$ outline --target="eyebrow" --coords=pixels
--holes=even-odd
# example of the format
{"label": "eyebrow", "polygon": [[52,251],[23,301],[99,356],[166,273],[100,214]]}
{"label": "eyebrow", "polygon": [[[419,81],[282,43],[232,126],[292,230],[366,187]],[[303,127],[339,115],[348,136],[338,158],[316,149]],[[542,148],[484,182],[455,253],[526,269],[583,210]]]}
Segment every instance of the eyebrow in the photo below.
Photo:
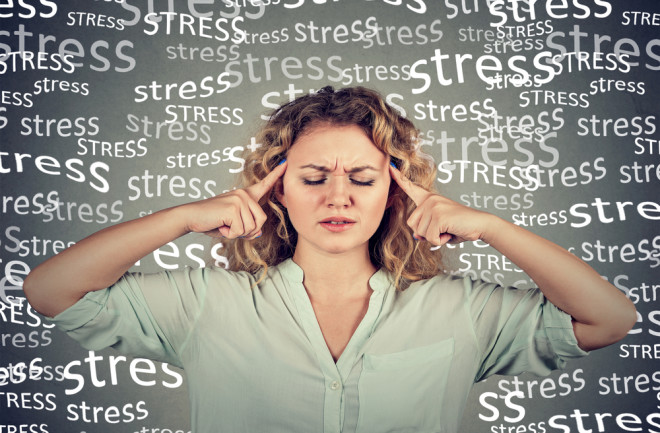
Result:
{"label": "eyebrow", "polygon": [[[302,169],[307,168],[311,168],[323,172],[328,173],[332,171],[329,167],[312,164],[307,164],[300,167]],[[361,172],[367,170],[378,171],[377,169],[369,165],[362,165],[364,166],[359,166],[348,170],[347,172],[352,174],[353,173]]]}

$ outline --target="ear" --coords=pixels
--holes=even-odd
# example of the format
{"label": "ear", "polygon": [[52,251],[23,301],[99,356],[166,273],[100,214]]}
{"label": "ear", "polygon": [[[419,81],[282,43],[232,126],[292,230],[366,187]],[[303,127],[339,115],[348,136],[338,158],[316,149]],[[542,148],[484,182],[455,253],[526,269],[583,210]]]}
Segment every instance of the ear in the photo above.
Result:
{"label": "ear", "polygon": [[285,194],[284,195],[283,182],[281,178],[276,182],[276,183],[273,188],[274,189],[274,193],[278,201],[286,208],[287,206]]}

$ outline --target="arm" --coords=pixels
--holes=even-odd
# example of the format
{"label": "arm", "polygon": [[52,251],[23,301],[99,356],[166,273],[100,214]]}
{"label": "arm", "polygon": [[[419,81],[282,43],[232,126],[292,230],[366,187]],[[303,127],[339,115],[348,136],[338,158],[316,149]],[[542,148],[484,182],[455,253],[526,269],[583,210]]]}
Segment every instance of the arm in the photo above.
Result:
{"label": "arm", "polygon": [[31,271],[24,281],[23,289],[30,304],[41,314],[53,317],[74,304],[88,292],[103,289],[115,283],[137,260],[165,244],[189,232],[201,232],[213,236],[254,238],[260,235],[260,229],[265,221],[265,215],[258,204],[258,200],[269,191],[286,169],[285,163],[272,170],[262,181],[243,190],[237,190],[204,200],[163,210],[148,216],[106,228],[84,239],[41,264]]}
{"label": "arm", "polygon": [[47,316],[53,317],[68,308],[90,291],[100,290],[113,284],[138,260],[150,252],[188,232],[185,221],[186,207],[166,209],[145,217],[106,228],[84,239],[34,268],[24,281],[23,288],[28,300],[35,310]]}
{"label": "arm", "polygon": [[449,242],[455,243],[480,239],[488,243],[530,276],[549,301],[572,317],[574,332],[579,346],[584,350],[592,350],[609,345],[623,338],[636,322],[637,318],[634,304],[583,261],[559,246],[518,226],[487,213],[469,208],[439,195],[431,193],[403,178],[398,170],[391,166],[392,177],[418,206],[407,221],[415,236],[439,246]]}
{"label": "arm", "polygon": [[481,239],[488,243],[529,275],[548,299],[556,306],[572,316],[574,332],[579,346],[584,350],[593,350],[609,345],[624,338],[637,321],[636,311],[633,303],[620,291],[604,279],[592,268],[579,258],[557,245],[520,227],[488,214],[489,219]]}

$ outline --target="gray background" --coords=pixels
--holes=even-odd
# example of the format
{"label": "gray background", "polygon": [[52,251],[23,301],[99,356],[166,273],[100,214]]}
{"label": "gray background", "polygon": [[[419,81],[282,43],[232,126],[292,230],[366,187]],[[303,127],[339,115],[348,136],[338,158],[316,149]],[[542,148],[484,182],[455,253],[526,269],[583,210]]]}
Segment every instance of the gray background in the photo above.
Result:
{"label": "gray background", "polygon": [[[41,18],[53,9],[45,3],[29,2],[36,10],[34,18],[20,18],[31,11],[17,3],[0,11],[12,16],[0,20],[0,51],[37,51],[39,34],[56,38],[45,50],[55,54],[63,40],[73,38],[85,49],[73,74],[49,70],[7,71],[0,76],[0,91],[30,93],[43,77],[87,84],[89,95],[58,91],[32,96],[31,108],[3,99],[1,106],[0,152],[4,152],[0,184],[3,198],[56,193],[61,201],[98,205],[117,206],[122,221],[198,198],[189,186],[178,198],[165,188],[160,196],[136,198],[128,178],[148,173],[211,183],[209,189],[216,194],[231,188],[241,167],[236,147],[248,145],[261,124],[260,116],[268,110],[260,101],[270,92],[269,102],[284,103],[289,85],[305,92],[330,84],[336,87],[360,84],[377,89],[402,108],[427,139],[422,148],[439,164],[445,156],[438,140],[443,132],[457,141],[448,145],[448,161],[463,160],[488,164],[489,182],[473,179],[474,166],[470,165],[463,181],[437,182],[438,189],[449,197],[474,206],[471,195],[502,196],[509,203],[527,192],[530,209],[516,209],[514,205],[480,207],[510,220],[522,213],[566,215],[563,222],[528,228],[583,256],[600,274],[628,288],[658,284],[658,234],[658,212],[639,215],[634,206],[645,201],[658,203],[658,147],[651,153],[635,154],[635,135],[616,136],[610,126],[607,136],[584,135],[578,119],[650,118],[639,137],[657,140],[660,48],[651,42],[659,37],[658,25],[625,25],[624,11],[660,12],[657,1],[610,2],[581,0],[567,5],[567,18],[550,19],[544,11],[546,2],[536,2],[536,17],[516,24],[511,10],[506,25],[538,26],[536,35],[511,38],[535,41],[534,49],[496,54],[509,74],[507,63],[514,54],[528,57],[518,65],[536,74],[532,58],[543,51],[559,54],[546,40],[551,32],[565,32],[554,39],[573,50],[573,37],[567,34],[577,24],[582,32],[581,50],[594,56],[594,34],[611,36],[599,49],[603,56],[612,55],[616,41],[629,37],[641,46],[637,65],[626,71],[601,69],[564,71],[548,83],[534,88],[514,87],[490,90],[475,72],[475,62],[488,50],[483,41],[462,41],[467,28],[487,30],[502,16],[490,14],[486,2],[449,0],[332,1],[288,0],[260,6],[230,7],[221,1],[196,7],[216,19],[226,17],[247,34],[267,34],[247,43],[237,33],[234,42],[179,33],[176,24],[167,36],[162,22],[156,35],[144,34],[154,28],[143,20],[148,9],[191,14],[187,3],[125,1],[58,2],[54,17]],[[80,361],[69,370],[86,378],[84,388],[75,395],[65,395],[77,381],[56,374],[53,379],[0,381],[0,425],[41,425],[48,432],[136,432],[142,429],[189,430],[188,396],[184,384],[173,390],[161,384],[173,380],[157,362],[156,386],[139,386],[129,375],[127,362],[118,363],[117,385],[110,384],[109,358],[118,354],[110,350],[99,352],[98,375],[104,386],[93,386],[85,349],[28,315],[28,306],[16,307],[14,319],[5,298],[0,334],[39,333],[39,347],[25,347],[0,339],[0,367],[32,362],[53,367]],[[636,302],[640,317],[634,333],[620,343],[595,352],[548,377],[557,384],[556,396],[546,399],[532,382],[544,379],[521,375],[524,398],[515,395],[507,407],[501,381],[514,379],[496,376],[474,387],[463,421],[462,432],[530,431],[625,431],[614,419],[621,414],[634,414],[640,421],[622,421],[631,431],[660,432],[660,377],[657,359],[626,356],[622,344],[658,345],[660,322],[656,299]],[[532,152],[533,163],[560,170],[583,165],[596,176],[595,163],[607,171],[602,178],[574,186],[564,185],[556,174],[554,186],[526,190],[497,185],[492,176],[494,169],[483,157],[479,145],[469,145],[467,155],[461,153],[460,139],[478,136],[479,121],[419,119],[415,104],[467,105],[488,100],[501,116],[520,116],[559,109],[563,124],[546,143],[556,151],[556,160],[535,141],[523,145]],[[85,222],[78,217],[48,220],[44,214],[19,215],[10,203],[2,212],[1,266],[18,259],[32,269],[54,251],[16,251],[16,241],[45,240],[77,241],[111,223]],[[24,118],[52,119],[98,117],[99,133],[81,137],[110,142],[144,139],[145,155],[130,158],[84,153],[75,137],[25,135]],[[206,128],[209,140],[171,139],[165,125],[158,140],[134,129],[131,116],[165,122],[167,104],[225,107],[236,110],[233,125],[198,121],[194,129]],[[135,86],[200,81],[207,76],[217,76],[227,70],[241,71],[242,82],[211,98],[136,101]],[[365,21],[394,28],[391,44],[381,29],[380,40],[318,43],[297,40],[296,25],[332,26],[350,26],[360,19],[355,28],[365,32]],[[603,78],[643,84],[644,94],[617,89],[584,97],[589,106],[574,106],[551,102],[521,107],[520,93],[531,90],[589,94],[591,82]],[[116,424],[71,421],[70,404],[79,416],[81,403],[96,407],[123,406],[141,403],[149,416]],[[420,78],[405,80],[390,75],[357,82],[354,66],[408,67],[426,58],[416,71],[430,74],[431,86],[421,94],[414,91],[424,84]],[[190,234],[176,241],[180,258],[164,257],[170,266],[195,266],[210,257],[210,240]],[[616,253],[613,260],[584,257],[583,243],[635,247],[645,238],[651,259],[622,260]],[[61,161],[78,157],[85,182],[70,179],[64,167],[58,176],[37,171],[33,162],[38,155],[49,155]],[[222,160],[204,167],[167,168],[168,156],[208,153],[219,150]],[[69,12],[89,12],[124,20],[124,29],[69,24]],[[216,56],[211,61],[167,58],[180,43],[185,47],[210,47],[235,59]],[[501,257],[496,251],[467,244],[451,253],[456,269],[476,267],[477,253]],[[495,160],[508,160],[501,174],[516,166],[525,168],[527,155],[513,148],[515,140],[505,135],[510,152],[490,155]],[[508,284],[527,278],[515,271],[482,266],[476,275]],[[395,37],[402,25],[435,38],[428,28],[435,22],[442,35],[436,43],[413,36],[409,46]],[[651,166],[649,181],[626,183],[621,169],[634,163]],[[450,56],[444,62],[446,78],[453,78],[452,86],[439,84],[432,58],[435,48]],[[613,376],[633,376],[627,393],[602,395]],[[108,182],[108,191],[98,191],[99,181],[90,175],[89,167],[100,160],[109,168],[97,172]],[[471,54],[474,59],[464,61],[464,83],[457,82],[454,55]],[[299,58],[303,68],[291,68],[292,76],[286,76],[279,67],[283,57]],[[582,202],[592,221],[579,228],[582,218],[570,214],[569,208]],[[133,270],[156,271],[163,269],[150,254]],[[22,297],[19,281],[8,281],[5,269],[3,283],[9,296]],[[19,409],[3,393],[29,393]],[[105,40],[109,48],[97,48],[109,65],[91,55],[91,46]],[[591,203],[598,198],[609,203],[601,220]],[[31,154],[20,173],[14,161],[14,153]],[[32,34],[21,48],[15,32],[22,26]],[[515,404],[524,408],[524,417],[510,424],[503,418],[516,416]],[[183,252],[191,244],[201,244],[194,260]],[[352,83],[327,64],[351,70]],[[40,409],[38,392],[55,402]],[[633,202],[619,215],[613,202]],[[267,76],[265,57],[276,57]],[[599,425],[595,413],[612,413]],[[500,411],[493,421],[479,419],[493,415],[492,405]],[[245,61],[254,57],[253,78]],[[551,427],[548,420],[559,415],[555,422],[567,427]],[[611,4],[607,17],[595,17]],[[413,11],[424,3],[425,13]],[[309,58],[318,69],[306,66]],[[222,36],[211,27],[207,33]]]}

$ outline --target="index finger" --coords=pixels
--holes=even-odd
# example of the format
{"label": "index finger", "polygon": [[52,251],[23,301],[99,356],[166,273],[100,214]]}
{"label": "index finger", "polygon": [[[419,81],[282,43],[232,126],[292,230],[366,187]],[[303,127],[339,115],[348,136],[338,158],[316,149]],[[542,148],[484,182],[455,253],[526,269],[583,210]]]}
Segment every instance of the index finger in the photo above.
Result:
{"label": "index finger", "polygon": [[395,181],[400,187],[413,201],[418,207],[426,198],[430,193],[426,190],[419,186],[415,184],[410,180],[404,177],[399,170],[390,163],[389,169],[392,177]]}
{"label": "index finger", "polygon": [[280,177],[285,173],[288,163],[286,160],[277,166],[260,181],[259,182],[248,187],[246,190],[251,197],[256,201],[259,201],[264,195],[270,191]]}

